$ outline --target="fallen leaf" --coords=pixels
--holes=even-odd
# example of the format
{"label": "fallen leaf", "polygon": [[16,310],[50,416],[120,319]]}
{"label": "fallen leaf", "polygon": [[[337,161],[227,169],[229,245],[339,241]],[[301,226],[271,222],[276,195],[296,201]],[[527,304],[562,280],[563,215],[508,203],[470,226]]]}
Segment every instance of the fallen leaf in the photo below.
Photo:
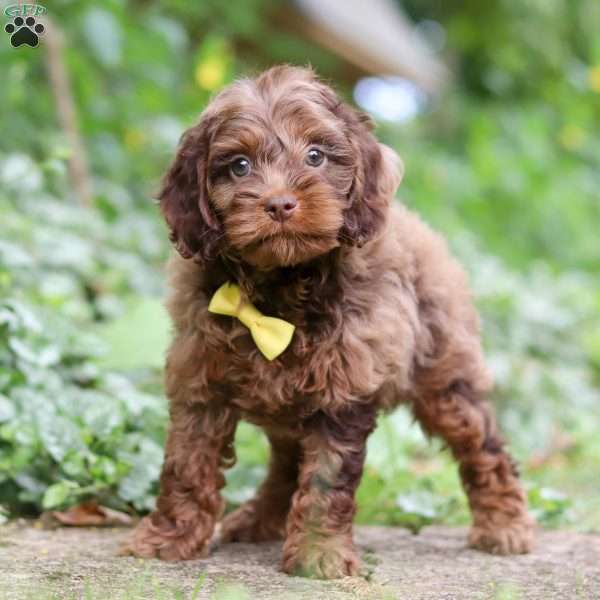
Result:
{"label": "fallen leaf", "polygon": [[131,526],[133,521],[131,516],[125,513],[99,505],[95,502],[91,501],[74,506],[64,511],[52,511],[46,514],[62,525],[69,526]]}

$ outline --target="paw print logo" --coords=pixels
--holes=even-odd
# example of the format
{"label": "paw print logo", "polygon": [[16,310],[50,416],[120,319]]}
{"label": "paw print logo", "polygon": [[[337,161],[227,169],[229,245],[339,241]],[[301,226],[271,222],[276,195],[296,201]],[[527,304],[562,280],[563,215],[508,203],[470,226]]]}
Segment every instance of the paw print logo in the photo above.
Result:
{"label": "paw print logo", "polygon": [[34,17],[29,16],[25,19],[20,16],[16,16],[12,22],[5,25],[5,31],[11,35],[10,41],[12,46],[16,48],[25,44],[31,47],[37,47],[39,40],[39,36],[43,34],[45,30],[44,25],[37,23]]}

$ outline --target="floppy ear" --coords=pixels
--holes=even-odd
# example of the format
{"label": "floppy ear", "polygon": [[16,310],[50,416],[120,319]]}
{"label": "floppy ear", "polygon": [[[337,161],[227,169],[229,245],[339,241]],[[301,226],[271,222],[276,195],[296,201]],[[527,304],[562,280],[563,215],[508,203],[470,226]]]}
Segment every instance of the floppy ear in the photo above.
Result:
{"label": "floppy ear", "polygon": [[203,117],[199,124],[186,131],[181,139],[175,159],[164,177],[159,195],[160,208],[170,230],[170,239],[179,253],[185,258],[192,258],[199,262],[207,261],[213,259],[217,251],[217,243],[221,235],[221,225],[209,202],[207,186],[208,152],[210,121],[209,117]]}
{"label": "floppy ear", "polygon": [[354,150],[355,170],[353,182],[348,195],[349,206],[344,210],[344,222],[339,235],[341,242],[361,246],[375,236],[385,223],[388,206],[401,180],[403,168],[400,159],[392,149],[377,142],[372,132],[373,124],[369,116],[346,105],[340,103],[335,112],[346,124],[349,137]]}

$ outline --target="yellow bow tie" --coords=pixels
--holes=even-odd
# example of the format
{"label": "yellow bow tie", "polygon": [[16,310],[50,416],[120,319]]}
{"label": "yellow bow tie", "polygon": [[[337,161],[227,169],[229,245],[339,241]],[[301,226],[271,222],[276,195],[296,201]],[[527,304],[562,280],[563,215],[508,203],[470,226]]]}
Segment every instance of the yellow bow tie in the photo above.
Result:
{"label": "yellow bow tie", "polygon": [[235,317],[248,328],[256,345],[260,351],[268,360],[272,360],[282,353],[290,343],[294,332],[295,326],[284,320],[277,318],[264,316],[254,305],[246,301],[242,301],[240,289],[238,285],[229,282],[222,285],[215,293],[211,299],[208,309],[211,313]]}

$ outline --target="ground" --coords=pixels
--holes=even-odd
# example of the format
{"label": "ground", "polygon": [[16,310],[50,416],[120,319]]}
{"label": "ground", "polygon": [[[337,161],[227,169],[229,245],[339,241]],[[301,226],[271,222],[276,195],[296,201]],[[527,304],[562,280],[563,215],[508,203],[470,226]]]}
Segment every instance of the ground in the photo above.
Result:
{"label": "ground", "polygon": [[495,557],[465,548],[466,530],[431,526],[415,536],[403,529],[377,527],[358,527],[356,537],[365,565],[365,577],[323,582],[287,576],[279,571],[280,544],[232,544],[218,547],[208,559],[181,563],[170,563],[115,556],[119,543],[127,533],[127,529],[100,529],[66,528],[46,531],[23,523],[0,527],[0,599],[5,600],[76,600],[162,600],[199,600],[204,599],[251,600],[460,600],[600,600],[600,535],[580,534],[569,532],[540,532],[535,552],[527,556]]}

